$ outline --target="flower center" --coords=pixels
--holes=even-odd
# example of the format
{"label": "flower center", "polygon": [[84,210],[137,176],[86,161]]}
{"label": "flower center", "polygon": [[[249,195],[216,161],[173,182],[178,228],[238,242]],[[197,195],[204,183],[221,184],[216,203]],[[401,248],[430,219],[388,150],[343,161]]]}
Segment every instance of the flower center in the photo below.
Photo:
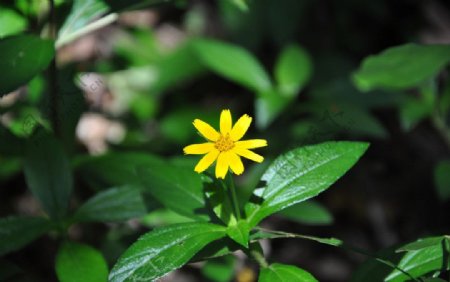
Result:
{"label": "flower center", "polygon": [[224,136],[225,135],[221,135],[219,139],[215,142],[215,148],[222,152],[230,150],[234,147],[234,143],[231,139],[228,133]]}

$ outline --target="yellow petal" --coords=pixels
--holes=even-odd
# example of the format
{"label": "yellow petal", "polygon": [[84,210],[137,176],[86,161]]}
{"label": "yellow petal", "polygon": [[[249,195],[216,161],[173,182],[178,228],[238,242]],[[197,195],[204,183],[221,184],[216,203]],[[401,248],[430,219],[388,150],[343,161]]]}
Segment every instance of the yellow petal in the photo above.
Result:
{"label": "yellow petal", "polygon": [[243,174],[244,168],[241,158],[236,154],[231,152],[230,154],[229,152],[229,164],[232,171],[237,175]]}
{"label": "yellow petal", "polygon": [[239,119],[236,123],[231,131],[231,135],[230,133],[231,138],[233,141],[237,141],[243,137],[247,131],[251,123],[252,119],[252,118],[245,114],[241,117]]}
{"label": "yellow petal", "polygon": [[214,145],[214,143],[209,143],[209,142],[207,143],[198,144],[194,144],[184,147],[184,149],[183,150],[185,154],[206,154],[208,153],[215,148]]}
{"label": "yellow petal", "polygon": [[199,173],[200,173],[206,170],[217,158],[219,154],[219,151],[215,149],[211,151],[202,158],[196,166],[194,170]]}
{"label": "yellow petal", "polygon": [[222,135],[225,135],[231,131],[232,127],[232,119],[231,115],[230,110],[226,109],[227,110],[222,110],[220,118],[220,131]]}
{"label": "yellow petal", "polygon": [[207,139],[211,141],[216,141],[219,139],[220,135],[215,129],[205,122],[201,120],[197,119],[195,119],[193,123],[193,124],[198,131]]}
{"label": "yellow petal", "polygon": [[235,142],[235,146],[239,148],[246,149],[251,149],[256,148],[263,147],[267,146],[267,141],[263,139],[252,139],[248,140],[240,141]]}
{"label": "yellow petal", "polygon": [[223,153],[220,153],[217,159],[216,168],[215,170],[216,178],[220,178],[224,179],[228,171],[229,163],[229,156],[227,152]]}
{"label": "yellow petal", "polygon": [[259,163],[261,163],[264,159],[263,157],[247,149],[238,148],[234,148],[233,151],[237,154],[241,156]]}

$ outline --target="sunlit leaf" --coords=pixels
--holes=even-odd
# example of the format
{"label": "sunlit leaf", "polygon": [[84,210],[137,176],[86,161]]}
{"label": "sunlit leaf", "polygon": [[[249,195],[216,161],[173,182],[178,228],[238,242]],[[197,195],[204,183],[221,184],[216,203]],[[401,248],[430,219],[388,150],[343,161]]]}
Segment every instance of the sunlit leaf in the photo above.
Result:
{"label": "sunlit leaf", "polygon": [[275,263],[267,267],[262,269],[258,281],[261,282],[317,282],[318,280],[314,278],[311,274],[304,270],[295,266]]}
{"label": "sunlit leaf", "polygon": [[326,189],[348,171],[364,153],[368,147],[367,143],[340,141],[342,142],[328,142],[317,145],[307,146],[295,149],[277,158],[270,166],[261,179],[267,183],[261,195],[254,195],[253,203],[249,203],[246,208],[247,218],[251,226],[254,226],[267,216],[283,209],[311,198],[317,195]]}
{"label": "sunlit leaf", "polygon": [[224,236],[226,232],[225,227],[208,223],[192,222],[194,223],[184,223],[156,229],[140,237],[120,258],[112,270],[109,277],[109,281],[113,282],[126,281],[153,281],[165,275],[171,271],[179,268],[188,262],[198,251],[211,242]]}

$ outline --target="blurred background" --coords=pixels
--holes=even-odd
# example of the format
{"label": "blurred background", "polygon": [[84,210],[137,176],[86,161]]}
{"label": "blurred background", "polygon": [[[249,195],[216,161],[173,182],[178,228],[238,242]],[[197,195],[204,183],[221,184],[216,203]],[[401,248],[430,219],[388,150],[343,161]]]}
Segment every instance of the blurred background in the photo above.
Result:
{"label": "blurred background", "polygon": [[[131,163],[142,162],[145,154],[165,157],[178,164],[192,167],[199,159],[183,156],[182,148],[188,144],[201,142],[191,123],[196,117],[217,126],[220,110],[230,108],[235,119],[245,113],[255,118],[248,137],[268,139],[269,146],[259,152],[266,157],[263,165],[245,162],[246,172],[236,179],[242,200],[250,195],[267,165],[279,154],[296,147],[331,140],[357,140],[371,142],[369,150],[350,172],[314,201],[298,205],[265,220],[263,226],[271,229],[327,237],[335,237],[372,253],[419,237],[449,233],[450,192],[450,136],[447,128],[437,121],[418,89],[377,89],[367,92],[359,91],[352,79],[364,58],[394,46],[412,42],[426,44],[450,44],[450,3],[446,1],[397,0],[358,1],[354,0],[256,0],[246,3],[242,0],[142,1],[60,1],[56,3],[56,17],[59,30],[57,44],[58,83],[61,96],[61,134],[73,165],[75,183],[71,206],[76,207],[95,193],[107,187],[135,183],[136,179],[129,170]],[[49,126],[48,81],[45,73],[35,77],[26,85],[0,99],[0,217],[14,214],[43,215],[42,207],[29,191],[24,178],[20,143],[32,135],[36,128]],[[281,239],[265,243],[264,247],[269,261],[296,265],[310,271],[321,281],[350,281],[367,257],[307,241]],[[76,224],[70,227],[68,236],[98,248],[111,266],[129,244],[148,228],[189,220],[164,209],[149,198],[144,215],[123,222]],[[51,232],[19,250],[0,257],[0,276],[9,281],[55,281],[54,261],[57,250],[57,236]],[[48,1],[3,0],[0,4],[0,34],[6,36],[25,32],[39,35],[47,32]],[[164,281],[256,281],[256,266],[239,255],[202,264],[198,263],[171,274]],[[282,83],[280,65],[292,63],[299,81]],[[449,97],[450,81],[448,65],[437,77],[437,87]],[[255,68],[261,80],[246,79]],[[70,37],[81,29],[85,34]]]}

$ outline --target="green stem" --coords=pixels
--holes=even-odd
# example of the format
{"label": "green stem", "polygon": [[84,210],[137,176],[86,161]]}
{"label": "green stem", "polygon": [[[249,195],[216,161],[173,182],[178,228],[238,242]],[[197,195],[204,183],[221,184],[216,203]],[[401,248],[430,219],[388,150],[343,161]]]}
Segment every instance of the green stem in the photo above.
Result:
{"label": "green stem", "polygon": [[231,199],[233,203],[235,215],[237,220],[239,221],[241,218],[240,210],[235,187],[234,181],[232,177],[233,176],[229,176],[229,190],[231,194]]}
{"label": "green stem", "polygon": [[259,243],[260,242],[253,242],[252,244],[251,242],[247,254],[257,262],[261,268],[267,268],[268,266],[268,264],[264,256],[263,251]]}
{"label": "green stem", "polygon": [[364,255],[372,258],[379,262],[399,271],[410,278],[411,280],[419,282],[423,280],[414,278],[411,274],[404,270],[399,267],[390,261],[380,258],[379,257],[359,248],[351,246],[338,239],[332,238],[320,238],[312,236],[303,235],[299,234],[289,233],[281,231],[276,231],[268,230],[261,228],[256,228],[256,229],[266,233],[274,234],[276,237],[273,238],[297,238],[311,240],[324,244],[330,245],[335,247],[339,247],[343,249]]}

